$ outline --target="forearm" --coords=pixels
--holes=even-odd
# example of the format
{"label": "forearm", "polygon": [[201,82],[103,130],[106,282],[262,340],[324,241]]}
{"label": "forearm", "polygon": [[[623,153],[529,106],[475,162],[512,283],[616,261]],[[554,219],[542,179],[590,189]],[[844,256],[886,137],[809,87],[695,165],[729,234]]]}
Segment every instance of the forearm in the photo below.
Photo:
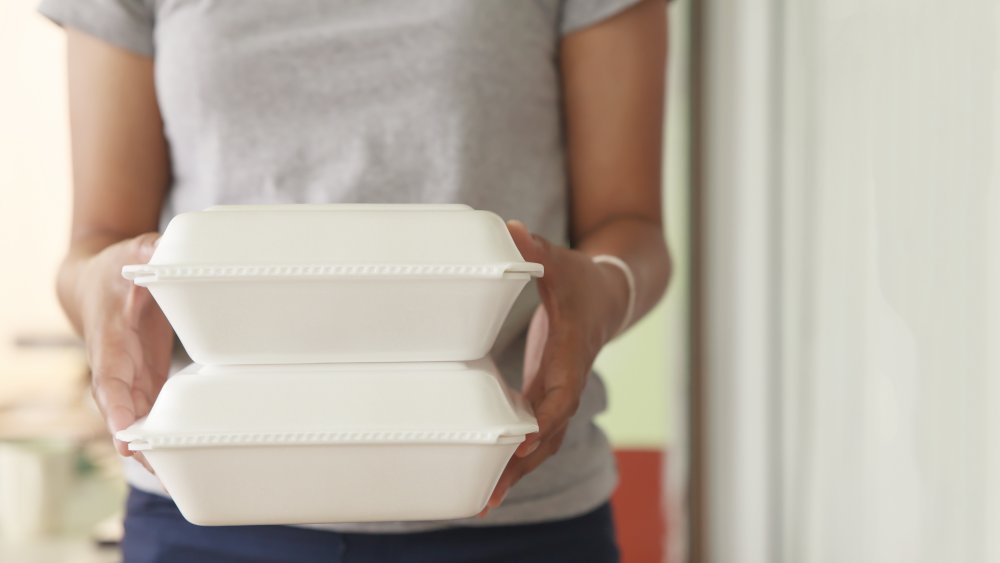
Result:
{"label": "forearm", "polygon": [[652,309],[663,294],[670,276],[670,261],[663,235],[661,212],[662,146],[667,33],[665,3],[652,0],[639,3],[602,23],[564,37],[560,54],[566,123],[568,168],[571,190],[572,227],[571,236],[575,248],[591,255],[609,254],[625,261],[634,277],[634,309],[629,317],[627,307],[629,292],[626,275],[613,263],[600,263],[599,286],[589,299],[600,301],[593,308],[608,326],[609,339],[617,333],[627,315],[630,325]]}
{"label": "forearm", "polygon": [[[629,323],[631,325],[650,311],[663,296],[671,276],[672,267],[661,224],[649,218],[634,216],[612,217],[582,236],[575,246],[579,250],[591,256],[606,254],[615,256],[623,260],[631,269],[635,279],[635,304]],[[606,297],[616,300],[616,308],[622,313],[615,319],[619,327],[624,314],[628,288],[624,275],[614,266],[608,265],[603,268],[611,290]]]}
{"label": "forearm", "polygon": [[111,246],[157,228],[163,199],[170,182],[169,154],[156,96],[153,59],[128,52],[70,27],[67,31],[67,58],[74,193],[72,239],[57,276],[56,289],[62,307],[77,332],[84,334],[86,310],[96,310],[108,299],[106,289],[119,290],[113,284],[117,269],[127,260],[124,248],[114,256],[103,253]]}

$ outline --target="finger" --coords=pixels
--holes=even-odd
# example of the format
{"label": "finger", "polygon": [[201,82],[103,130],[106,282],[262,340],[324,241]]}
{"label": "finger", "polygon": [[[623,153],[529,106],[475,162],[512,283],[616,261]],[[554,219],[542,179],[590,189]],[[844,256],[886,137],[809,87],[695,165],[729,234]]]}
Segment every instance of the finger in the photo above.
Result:
{"label": "finger", "polygon": [[523,441],[517,448],[514,455],[517,458],[527,457],[536,451],[542,443],[542,438],[538,432],[526,435],[524,443]]}
{"label": "finger", "polygon": [[525,475],[534,470],[546,460],[558,451],[565,436],[565,429],[551,435],[548,439],[541,443],[534,453],[523,458],[513,457],[505,468],[498,481],[490,498],[487,503],[486,511],[497,507],[502,503],[510,489]]}
{"label": "finger", "polygon": [[[557,418],[572,407],[579,398],[572,396],[578,386],[573,384],[575,369],[573,355],[580,348],[574,345],[567,326],[560,326],[560,316],[552,291],[548,288],[557,286],[558,268],[554,267],[556,261],[553,249],[546,239],[531,234],[523,223],[513,219],[507,223],[511,236],[525,260],[542,263],[546,268],[547,275],[539,281],[538,287],[543,307],[536,311],[529,326],[529,336],[524,365],[524,388],[526,397],[537,410],[545,401],[552,403],[545,407]],[[536,412],[539,419],[540,433],[544,435],[544,428],[552,425]],[[522,455],[534,440],[530,440],[518,450]],[[544,340],[537,333],[542,330],[546,332]],[[567,403],[567,408],[558,408],[562,403]]]}
{"label": "finger", "polygon": [[[127,361],[107,362],[99,362],[95,363],[91,384],[93,396],[104,418],[109,431],[113,437],[117,432],[126,428],[136,420],[135,407],[135,402],[130,381],[133,367]],[[132,454],[124,444],[116,440],[115,445],[121,455],[128,456]]]}
{"label": "finger", "polygon": [[522,391],[527,390],[534,381],[540,367],[550,328],[547,310],[540,304],[536,309],[530,321],[526,335],[522,374]]}
{"label": "finger", "polygon": [[507,221],[508,230],[524,261],[539,263],[544,267],[545,275],[537,280],[539,289],[548,283],[555,271],[552,271],[552,264],[554,257],[550,243],[542,237],[532,234],[522,222],[515,220]]}
{"label": "finger", "polygon": [[537,449],[530,455],[523,458],[513,457],[508,464],[501,476],[487,506],[496,506],[500,504],[507,493],[523,476],[537,468],[543,462],[557,452],[560,448],[566,432],[565,428],[553,434],[546,440],[539,443]]}
{"label": "finger", "polygon": [[156,232],[148,232],[135,237],[129,240],[130,247],[130,251],[135,260],[141,262],[148,262],[151,258],[159,241],[160,234]]}
{"label": "finger", "polygon": [[142,452],[133,452],[133,457],[148,471],[155,476],[156,473]]}
{"label": "finger", "polygon": [[515,451],[515,458],[525,458],[534,454],[547,440],[565,430],[579,405],[578,393],[567,391],[562,388],[554,388],[536,410],[536,416],[540,431],[526,436],[525,440]]}
{"label": "finger", "polygon": [[524,460],[519,458],[513,457],[508,463],[497,482],[492,492],[482,513],[483,515],[490,510],[498,506],[502,503],[513,484],[517,482],[523,474],[522,467]]}
{"label": "finger", "polygon": [[[151,294],[147,289],[129,283],[129,290],[125,300],[124,313],[130,327],[136,327],[142,314],[153,302]],[[127,262],[148,263],[154,253],[160,237],[159,233],[149,232],[135,237],[125,242],[126,246]]]}
{"label": "finger", "polygon": [[[531,405],[540,431],[530,435],[518,448],[515,454],[520,457],[531,454],[537,444],[549,434],[560,430],[577,410],[584,382],[581,375],[585,370],[582,363],[579,340],[570,329],[550,322],[548,312],[541,308],[536,314],[539,324],[545,323],[548,332],[541,346],[541,353],[532,348],[530,356],[526,348],[524,381],[524,397]],[[536,361],[537,367],[532,366]]]}
{"label": "finger", "polygon": [[148,414],[158,392],[156,379],[158,374],[154,367],[150,365],[148,355],[149,355],[148,346],[137,342],[133,353],[142,357],[138,360],[134,360],[135,356],[131,356],[135,369],[131,384],[131,388],[135,418],[140,418]]}
{"label": "finger", "polygon": [[[526,392],[533,388],[541,363],[544,351],[548,338],[549,327],[548,316],[544,307],[539,304],[534,313],[527,332],[522,373],[522,391],[530,404],[532,397]],[[515,451],[515,456],[522,457],[528,455],[538,448],[537,433],[532,433],[527,436],[525,441]]]}
{"label": "finger", "polygon": [[525,396],[532,406],[539,429],[537,434],[530,435],[517,449],[516,455],[522,457],[530,454],[536,442],[543,441],[550,435],[560,431],[577,411],[584,383],[583,374],[585,370],[580,358],[580,347],[575,336],[569,335],[565,332],[553,331],[548,337],[538,373],[525,392]]}
{"label": "finger", "polygon": [[147,377],[148,390],[151,398],[156,398],[167,378],[172,360],[174,337],[174,333],[162,311],[156,303],[152,302],[143,314],[142,325],[145,329],[137,334],[142,345],[143,368]]}
{"label": "finger", "polygon": [[147,414],[155,398],[165,382],[169,367],[172,350],[172,331],[158,306],[146,288],[133,287],[128,293],[125,306],[129,335],[125,339],[128,343],[126,352],[135,365],[136,370],[132,382],[136,416],[141,417]]}
{"label": "finger", "polygon": [[573,391],[569,385],[564,385],[539,383],[533,386],[531,394],[534,414],[539,430],[526,436],[525,440],[515,451],[515,457],[525,457],[532,454],[546,439],[565,428],[578,406],[579,400],[579,392]]}
{"label": "finger", "polygon": [[508,220],[507,226],[513,240],[525,261],[536,261],[533,259],[539,258],[530,232],[523,222],[516,220]]}
{"label": "finger", "polygon": [[132,392],[134,414],[137,419],[148,414],[153,401],[149,395],[149,390],[134,386],[133,385]]}
{"label": "finger", "polygon": [[143,318],[155,304],[150,292],[145,288],[133,285],[127,291],[124,302],[122,312],[128,329],[134,332],[138,332],[142,322]]}

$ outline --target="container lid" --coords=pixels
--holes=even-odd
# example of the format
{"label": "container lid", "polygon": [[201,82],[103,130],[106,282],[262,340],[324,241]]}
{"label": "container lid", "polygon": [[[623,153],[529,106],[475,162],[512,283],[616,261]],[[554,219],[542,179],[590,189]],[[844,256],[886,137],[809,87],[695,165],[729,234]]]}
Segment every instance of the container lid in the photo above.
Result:
{"label": "container lid", "polygon": [[470,362],[376,363],[246,366],[208,366],[192,365],[168,379],[148,416],[116,435],[133,450],[176,447],[358,443],[520,443],[524,435],[537,431],[537,424],[523,398],[504,383],[492,361],[483,359]]}
{"label": "container lid", "polygon": [[320,205],[295,205],[223,206],[177,215],[168,224],[149,263],[125,267],[122,275],[141,284],[167,279],[219,277],[384,276],[455,276],[500,277],[506,274],[542,275],[542,265],[524,261],[501,218],[492,212],[475,210],[466,205],[384,204],[324,204]]}

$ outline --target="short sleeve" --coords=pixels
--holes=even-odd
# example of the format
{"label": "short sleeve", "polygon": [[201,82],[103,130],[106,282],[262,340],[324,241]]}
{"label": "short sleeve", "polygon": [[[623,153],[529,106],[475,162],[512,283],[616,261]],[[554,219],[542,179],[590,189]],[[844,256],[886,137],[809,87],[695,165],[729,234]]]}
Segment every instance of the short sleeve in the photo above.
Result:
{"label": "short sleeve", "polygon": [[565,35],[598,23],[615,15],[639,3],[642,0],[563,0],[561,10],[560,33]]}
{"label": "short sleeve", "polygon": [[39,13],[61,26],[75,29],[132,52],[151,57],[154,52],[154,42],[153,38],[155,17],[154,0],[42,0],[38,8]]}

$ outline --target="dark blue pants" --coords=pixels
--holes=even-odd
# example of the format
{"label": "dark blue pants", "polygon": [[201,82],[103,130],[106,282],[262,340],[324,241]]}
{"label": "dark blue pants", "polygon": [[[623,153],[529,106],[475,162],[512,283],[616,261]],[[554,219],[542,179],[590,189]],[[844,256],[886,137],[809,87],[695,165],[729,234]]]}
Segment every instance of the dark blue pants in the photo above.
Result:
{"label": "dark blue pants", "polygon": [[619,560],[610,505],[606,504],[591,513],[565,520],[527,525],[449,528],[437,531],[402,534],[373,534],[341,533],[283,526],[199,527],[186,522],[170,499],[132,488],[128,497],[123,554],[125,563],[313,563],[391,563],[395,562],[418,563],[613,563]]}

